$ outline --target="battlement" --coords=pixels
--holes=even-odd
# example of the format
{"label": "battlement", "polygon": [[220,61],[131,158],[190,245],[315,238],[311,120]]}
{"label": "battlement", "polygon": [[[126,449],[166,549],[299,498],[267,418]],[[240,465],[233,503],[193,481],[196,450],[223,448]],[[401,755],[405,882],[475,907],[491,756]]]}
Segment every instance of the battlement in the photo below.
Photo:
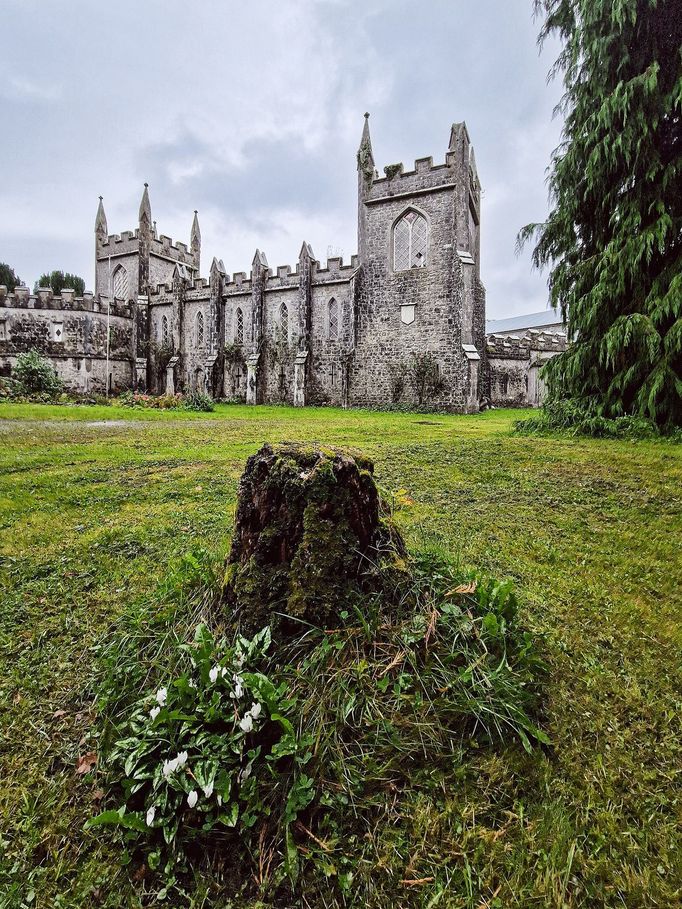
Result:
{"label": "battlement", "polygon": [[158,237],[152,237],[150,248],[150,253],[156,255],[175,260],[192,267],[198,267],[198,263],[194,255],[186,244],[180,241],[175,242],[169,237],[163,234]]}
{"label": "battlement", "polygon": [[[189,248],[187,244],[180,241],[175,242],[171,237],[162,234],[158,237],[152,235],[150,246],[150,254],[180,262],[198,269],[198,263],[194,254]],[[111,234],[98,243],[98,258],[104,258],[129,253],[138,253],[140,241],[139,229],[123,231],[119,234]]]}
{"label": "battlement", "polygon": [[[64,289],[60,295],[55,295],[50,288],[39,288],[35,294],[31,292],[29,288],[24,286],[16,286],[14,293],[9,293],[5,285],[0,285],[0,309],[46,310],[68,312],[107,312],[107,300],[90,292],[84,293],[82,297],[77,297],[74,290]],[[133,318],[133,308],[130,303],[120,300],[113,300],[109,308],[110,315],[128,318]]]}
{"label": "battlement", "polygon": [[98,250],[102,252],[102,257],[117,255],[124,253],[136,253],[139,248],[139,230],[127,230],[117,234],[113,234],[108,236],[97,244]]}
{"label": "battlement", "polygon": [[502,359],[528,359],[532,352],[543,352],[558,353],[567,349],[567,337],[565,333],[556,333],[546,332],[539,329],[531,329],[522,335],[488,335],[486,339],[487,356]]}
{"label": "battlement", "polygon": [[447,152],[444,163],[434,164],[431,156],[415,159],[413,170],[405,170],[403,162],[384,167],[384,177],[379,176],[376,170],[364,202],[369,204],[389,197],[454,187],[458,177],[458,155],[454,152]]}

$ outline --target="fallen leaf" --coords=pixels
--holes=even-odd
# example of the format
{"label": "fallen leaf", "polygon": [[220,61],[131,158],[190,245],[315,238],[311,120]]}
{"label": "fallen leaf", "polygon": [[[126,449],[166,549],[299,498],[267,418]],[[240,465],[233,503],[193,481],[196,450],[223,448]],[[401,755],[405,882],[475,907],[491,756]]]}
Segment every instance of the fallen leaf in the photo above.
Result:
{"label": "fallen leaf", "polygon": [[457,587],[450,590],[445,593],[446,597],[452,596],[456,594],[471,594],[475,592],[477,588],[477,585],[475,581],[466,584],[462,584]]}
{"label": "fallen leaf", "polygon": [[20,692],[17,692],[14,697],[13,700],[13,704],[19,704],[22,698]]}
{"label": "fallen leaf", "polygon": [[61,709],[56,711],[55,711],[52,716],[55,720],[56,719],[60,718],[66,715],[66,711]]}
{"label": "fallen leaf", "polygon": [[102,789],[96,789],[91,793],[91,798],[93,802],[99,802],[103,799],[105,794]]}
{"label": "fallen leaf", "polygon": [[89,752],[79,757],[76,764],[75,771],[77,774],[82,775],[90,772],[97,764],[97,756],[96,752]]}

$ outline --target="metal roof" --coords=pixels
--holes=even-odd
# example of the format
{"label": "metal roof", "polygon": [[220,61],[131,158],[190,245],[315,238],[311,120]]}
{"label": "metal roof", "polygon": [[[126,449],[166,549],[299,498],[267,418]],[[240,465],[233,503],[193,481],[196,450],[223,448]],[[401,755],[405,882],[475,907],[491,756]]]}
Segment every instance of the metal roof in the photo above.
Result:
{"label": "metal roof", "polygon": [[490,334],[500,332],[534,328],[540,328],[552,325],[562,325],[561,314],[551,309],[542,312],[526,314],[503,319],[489,320],[486,321],[486,333]]}

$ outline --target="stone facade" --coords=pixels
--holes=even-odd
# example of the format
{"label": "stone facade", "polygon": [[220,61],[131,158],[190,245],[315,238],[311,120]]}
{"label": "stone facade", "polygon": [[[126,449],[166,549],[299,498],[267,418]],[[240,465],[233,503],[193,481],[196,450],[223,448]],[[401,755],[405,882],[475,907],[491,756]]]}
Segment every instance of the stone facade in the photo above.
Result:
{"label": "stone facade", "polygon": [[540,406],[544,397],[545,387],[541,374],[541,369],[545,362],[566,349],[567,339],[565,332],[529,329],[522,334],[504,335],[493,334],[488,336],[486,346],[485,393],[487,398],[494,407]]}
{"label": "stone facade", "polygon": [[[221,261],[213,261],[208,280],[199,279],[180,261],[163,283],[147,285],[150,350],[164,350],[163,358],[149,369],[151,391],[204,389],[211,395],[250,402],[327,403],[344,406],[384,406],[391,403],[424,404],[454,411],[477,411],[483,391],[481,361],[485,353],[485,292],[480,280],[480,186],[466,125],[453,125],[444,163],[434,165],[431,158],[418,159],[411,171],[398,164],[386,168],[382,177],[375,168],[367,117],[358,153],[358,254],[347,264],[332,257],[323,268],[304,241],[296,267],[269,268],[265,254],[256,251],[249,275],[239,272],[229,277]],[[431,378],[419,384],[416,365],[419,359]]]}
{"label": "stone facade", "polygon": [[[9,295],[5,286],[0,286],[0,374],[9,375],[19,353],[34,349],[51,359],[58,374],[66,386],[78,391],[103,393],[107,392],[107,375],[110,392],[119,392],[131,387],[135,380],[136,324],[136,303],[121,301],[110,302],[97,299],[90,293],[78,299],[73,291],[64,290],[60,296],[54,296],[50,289],[41,289],[34,295],[25,287],[18,287]],[[107,324],[109,328],[109,349],[107,353]]]}
{"label": "stone facade", "polygon": [[[199,277],[201,238],[196,211],[188,246],[157,234],[146,183],[140,205],[137,229],[110,236],[101,197],[95,223],[96,293],[74,301],[71,291],[56,299],[42,292],[32,298],[26,288],[0,298],[0,306],[9,314],[0,337],[0,363],[9,368],[14,353],[34,346],[51,357],[65,381],[80,390],[106,387],[106,325],[107,307],[112,334],[108,354],[110,388],[135,387],[156,393],[201,390],[212,396],[251,403],[328,404],[351,406],[424,405],[457,412],[476,412],[486,398],[494,403],[535,404],[530,362],[557,352],[551,345],[531,355],[529,343],[514,352],[485,336],[485,290],[480,279],[480,187],[473,151],[465,123],[453,124],[443,164],[421,157],[409,171],[401,164],[386,166],[382,177],[375,167],[367,114],[357,156],[358,188],[358,254],[348,264],[331,257],[324,268],[304,241],[296,266],[269,267],[265,254],[257,249],[249,273],[228,274],[222,261],[214,259],[207,279]],[[53,325],[62,324],[63,339],[55,343]]]}

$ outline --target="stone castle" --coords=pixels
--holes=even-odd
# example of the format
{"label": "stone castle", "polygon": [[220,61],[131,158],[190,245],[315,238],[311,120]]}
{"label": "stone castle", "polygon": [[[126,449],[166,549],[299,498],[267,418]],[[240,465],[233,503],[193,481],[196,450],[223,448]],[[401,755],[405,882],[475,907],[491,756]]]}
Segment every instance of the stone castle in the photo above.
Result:
{"label": "stone castle", "polygon": [[323,268],[308,243],[303,242],[296,267],[269,268],[265,254],[257,249],[249,273],[227,274],[223,262],[213,259],[207,279],[200,277],[201,235],[195,211],[189,246],[157,234],[146,183],[140,206],[137,230],[109,236],[101,197],[95,223],[96,292],[77,299],[70,290],[55,298],[49,289],[17,288],[12,295],[0,286],[0,372],[7,372],[20,351],[36,348],[50,357],[64,382],[76,391],[118,392],[131,387],[156,393],[202,391],[213,397],[257,403],[326,404],[345,406],[427,405],[458,412],[476,412],[483,401],[503,405],[537,404],[542,394],[537,372],[542,362],[565,347],[565,334],[537,331],[485,336],[485,291],[480,279],[481,189],[466,124],[453,124],[444,163],[434,165],[432,157],[417,159],[411,171],[398,164],[385,167],[381,177],[375,167],[367,114],[357,156],[358,186],[358,252],[348,264],[331,257]]}

